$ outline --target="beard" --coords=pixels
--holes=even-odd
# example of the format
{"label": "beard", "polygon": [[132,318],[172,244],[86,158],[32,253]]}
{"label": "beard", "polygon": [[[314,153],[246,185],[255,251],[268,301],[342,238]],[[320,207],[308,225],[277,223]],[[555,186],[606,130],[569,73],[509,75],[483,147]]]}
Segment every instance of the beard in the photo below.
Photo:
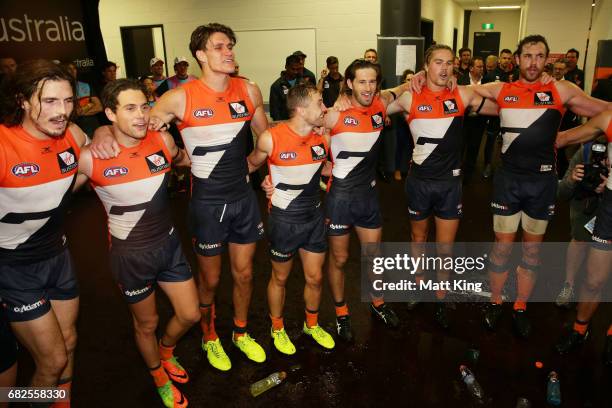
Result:
{"label": "beard", "polygon": [[[48,136],[54,138],[59,138],[63,137],[69,124],[69,120],[67,116],[63,115],[59,115],[48,119],[44,122],[42,122],[36,118],[30,117],[31,120],[39,131]],[[57,122],[63,122],[63,126],[60,124],[56,125]]]}

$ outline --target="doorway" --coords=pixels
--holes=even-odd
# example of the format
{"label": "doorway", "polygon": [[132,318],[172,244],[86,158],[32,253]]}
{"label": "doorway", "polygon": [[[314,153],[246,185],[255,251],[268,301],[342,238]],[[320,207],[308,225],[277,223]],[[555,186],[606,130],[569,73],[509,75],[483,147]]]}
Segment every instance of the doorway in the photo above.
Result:
{"label": "doorway", "polygon": [[164,29],[162,25],[148,25],[146,26],[138,26],[120,27],[126,76],[129,78],[138,78],[144,75],[150,75],[150,58],[157,57],[164,61],[165,76],[168,76],[165,47]]}
{"label": "doorway", "polygon": [[432,45],[434,40],[433,37],[433,32],[434,24],[433,20],[421,19],[420,29],[421,33],[421,36],[425,38],[424,47],[425,51],[426,50]]}
{"label": "doorway", "polygon": [[490,55],[499,55],[500,36],[500,32],[474,32],[473,55],[478,56],[484,59]]}

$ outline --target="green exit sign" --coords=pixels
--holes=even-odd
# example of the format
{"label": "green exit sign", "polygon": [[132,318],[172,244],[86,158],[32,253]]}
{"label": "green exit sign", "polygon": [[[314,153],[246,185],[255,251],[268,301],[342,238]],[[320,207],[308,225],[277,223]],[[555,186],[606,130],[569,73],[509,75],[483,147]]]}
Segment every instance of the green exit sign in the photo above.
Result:
{"label": "green exit sign", "polygon": [[495,28],[493,23],[483,23],[482,25],[482,29],[486,30]]}

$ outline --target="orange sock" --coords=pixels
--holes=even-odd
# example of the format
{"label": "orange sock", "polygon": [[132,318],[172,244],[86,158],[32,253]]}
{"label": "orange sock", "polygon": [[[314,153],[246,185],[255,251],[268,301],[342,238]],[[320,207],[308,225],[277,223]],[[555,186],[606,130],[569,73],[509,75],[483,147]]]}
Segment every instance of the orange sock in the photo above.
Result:
{"label": "orange sock", "polygon": [[166,372],[161,365],[155,368],[151,369],[150,368],[150,373],[153,377],[156,387],[160,387],[164,385],[170,381],[168,376]]}
{"label": "orange sock", "polygon": [[339,317],[349,315],[349,310],[347,305],[345,301],[341,301],[343,302],[336,302],[335,305],[335,312],[337,317]]}
{"label": "orange sock", "polygon": [[275,331],[282,330],[284,327],[284,321],[283,317],[275,317],[271,315],[270,314],[270,318],[272,323],[272,329]]}
{"label": "orange sock", "polygon": [[585,322],[575,321],[573,326],[573,330],[584,336],[586,333],[588,326],[588,322]]}
{"label": "orange sock", "polygon": [[612,336],[612,323],[609,327],[606,335],[608,336]]}
{"label": "orange sock", "polygon": [[372,301],[371,303],[377,308],[381,305],[385,303],[383,299],[381,298],[375,298],[377,299],[372,299]]}
{"label": "orange sock", "polygon": [[203,338],[204,342],[217,340],[218,336],[215,330],[215,326],[214,321],[216,316],[215,311],[215,304],[213,303],[208,305],[200,304],[201,320],[201,327],[203,334]]}
{"label": "orange sock", "polygon": [[306,324],[308,328],[310,328],[317,325],[318,323],[318,311],[314,312],[312,312],[306,309],[305,312],[306,320]]}
{"label": "orange sock", "polygon": [[530,296],[532,292],[535,285],[536,280],[536,276],[534,272],[519,265],[516,270],[517,278],[517,298],[515,304],[515,310],[517,310],[517,304],[523,304],[522,309],[526,309],[526,303]]}
{"label": "orange sock", "polygon": [[234,339],[236,340],[241,337],[245,335],[247,331],[246,329],[247,327],[247,321],[238,320],[235,316],[233,320],[234,324]]}
{"label": "orange sock", "polygon": [[502,299],[502,291],[508,276],[508,271],[502,272],[489,272],[491,295],[491,302],[497,304],[502,304],[503,300]]}
{"label": "orange sock", "polygon": [[58,401],[51,404],[51,408],[70,408],[70,396],[72,383],[72,379],[69,379],[65,380],[60,380],[58,383],[57,387],[66,391],[68,396],[69,396],[69,399],[65,401]]}
{"label": "orange sock", "polygon": [[176,346],[177,345],[171,346],[165,346],[160,338],[158,349],[159,347],[159,352],[161,360],[168,360],[172,358],[173,356],[173,352]]}

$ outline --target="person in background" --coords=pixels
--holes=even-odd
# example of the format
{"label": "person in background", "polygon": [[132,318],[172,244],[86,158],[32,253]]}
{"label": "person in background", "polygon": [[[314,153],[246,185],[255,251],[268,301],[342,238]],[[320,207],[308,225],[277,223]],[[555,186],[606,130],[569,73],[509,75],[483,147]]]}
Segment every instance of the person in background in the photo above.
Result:
{"label": "person in background", "polygon": [[567,63],[567,71],[565,74],[565,79],[576,84],[579,87],[584,90],[584,71],[583,71],[577,67],[578,60],[579,56],[579,51],[573,48],[567,51],[566,54],[565,59]]}
{"label": "person in background", "polygon": [[[409,164],[411,160],[413,147],[414,147],[413,140],[410,130],[406,121],[407,114],[404,112],[392,115],[397,118],[396,122],[396,145],[395,164],[394,179],[400,182],[407,173]],[[411,69],[407,69],[401,74],[400,83],[410,83],[411,80],[415,73]]]}
{"label": "person in background", "polygon": [[17,64],[14,58],[10,57],[0,57],[0,82],[2,82],[4,78],[11,75],[15,73],[17,68]]}
{"label": "person in background", "polygon": [[308,82],[316,86],[316,78],[313,72],[305,67],[305,60],[308,56],[302,52],[298,50],[293,53],[292,55],[299,57],[300,68],[300,72],[299,76],[303,79],[301,82]]}
{"label": "person in background", "polygon": [[147,76],[142,76],[139,78],[139,82],[143,84],[145,88],[146,92],[145,94],[147,98],[148,106],[153,107],[158,98],[155,92],[155,86],[153,81],[151,77]]}
{"label": "person in background", "polygon": [[[562,147],[557,149],[557,168],[559,179],[563,178],[563,176],[568,168],[569,164],[567,147]],[[563,116],[560,127],[560,131],[567,130],[578,126],[581,124],[580,117],[568,109]],[[553,67],[551,75],[558,81],[564,80],[564,77],[568,70],[568,63],[566,59],[558,59],[553,65]],[[575,150],[571,145],[569,157]]]}
{"label": "person in background", "polygon": [[460,64],[458,68],[461,77],[462,76],[468,74],[470,70],[470,62],[472,58],[472,53],[470,49],[466,47],[459,49],[458,55],[459,53]]}
{"label": "person in background", "polygon": [[157,57],[153,57],[150,61],[150,67],[151,77],[153,81],[156,90],[166,79],[164,72],[164,61]]}
{"label": "person in background", "polygon": [[75,80],[76,82],[76,92],[77,100],[76,111],[77,115],[75,122],[88,136],[91,139],[95,130],[100,126],[96,115],[102,112],[102,105],[99,98],[94,94],[89,84],[78,80],[78,70],[75,64],[71,62],[66,64],[66,68]]}
{"label": "person in background", "polygon": [[343,77],[340,73],[338,67],[339,65],[337,57],[333,56],[329,56],[326,60],[327,69],[322,70],[320,79],[317,84],[317,88],[322,94],[323,100],[326,107],[332,107],[338,97],[343,79]]}
{"label": "person in background", "polygon": [[159,98],[167,91],[178,87],[185,83],[187,83],[197,79],[198,78],[188,73],[189,63],[186,57],[181,56],[174,59],[174,67],[175,75],[168,78],[159,85],[156,89],[156,93]]}
{"label": "person in background", "polygon": [[295,55],[291,55],[286,58],[285,69],[277,80],[272,84],[270,88],[269,108],[271,118],[276,121],[289,119],[289,115],[286,102],[289,89],[297,84],[302,82],[300,75],[301,65],[299,56]]}
{"label": "person in background", "polygon": [[487,75],[492,72],[494,72],[497,67],[498,61],[498,57],[494,55],[488,55],[485,61],[485,75]]}
{"label": "person in background", "polygon": [[[110,61],[106,61],[101,67],[100,76],[97,82],[94,83],[94,91],[96,95],[101,95],[104,88],[107,84],[117,79],[117,63]],[[97,118],[100,126],[110,125],[111,123],[106,116],[103,111],[102,111],[97,114]]]}

